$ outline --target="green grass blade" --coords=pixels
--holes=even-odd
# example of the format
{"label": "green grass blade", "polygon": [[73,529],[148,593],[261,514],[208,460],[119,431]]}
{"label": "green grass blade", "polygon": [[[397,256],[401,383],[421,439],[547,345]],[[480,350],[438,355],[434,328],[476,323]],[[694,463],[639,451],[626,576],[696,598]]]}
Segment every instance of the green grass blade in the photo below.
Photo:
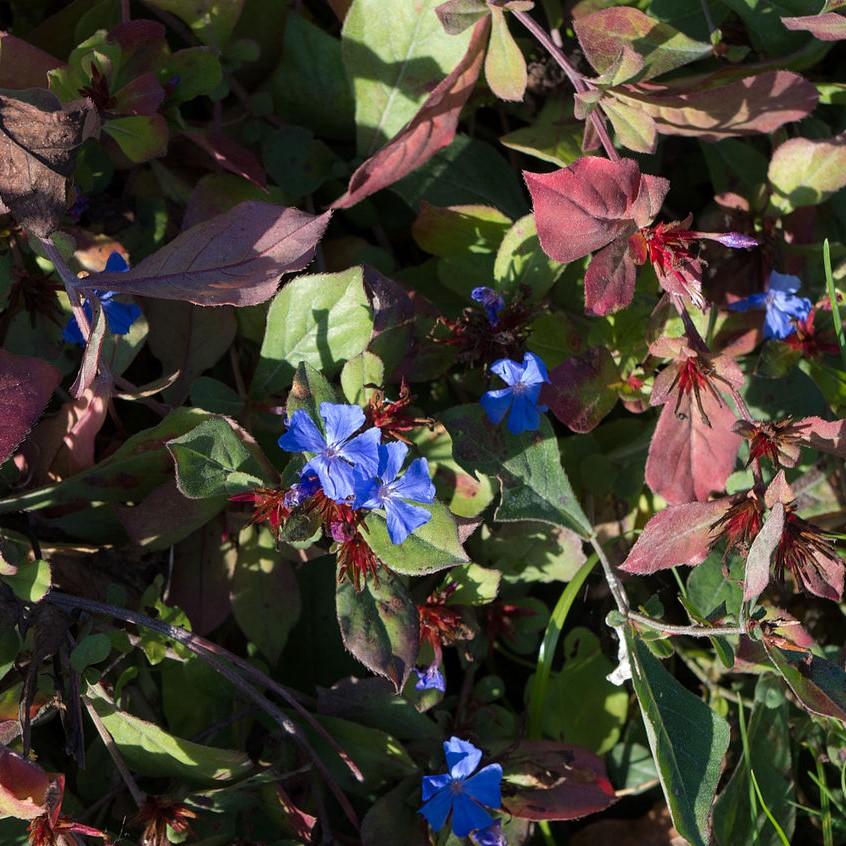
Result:
{"label": "green grass blade", "polygon": [[823,257],[827,291],[831,306],[832,319],[834,324],[834,329],[837,339],[844,367],[846,367],[846,339],[840,315],[837,294],[832,271],[829,240],[825,239],[823,246]]}
{"label": "green grass blade", "polygon": [[540,738],[542,731],[542,724],[548,686],[554,656],[562,630],[571,607],[588,576],[599,561],[594,553],[586,561],[562,591],[550,618],[538,655],[537,667],[529,691],[529,706],[528,735],[530,739]]}

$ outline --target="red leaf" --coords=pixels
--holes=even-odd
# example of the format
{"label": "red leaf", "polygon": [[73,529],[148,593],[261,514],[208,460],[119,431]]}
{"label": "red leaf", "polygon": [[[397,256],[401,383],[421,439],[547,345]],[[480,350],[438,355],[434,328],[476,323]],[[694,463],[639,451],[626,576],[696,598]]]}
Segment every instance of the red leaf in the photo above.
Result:
{"label": "red leaf", "polygon": [[51,785],[51,778],[43,769],[0,745],[0,817],[10,816],[17,819],[31,820],[48,812],[48,803]]}
{"label": "red leaf", "polygon": [[629,159],[612,161],[599,157],[584,157],[566,168],[547,174],[523,173],[532,198],[541,247],[550,257],[561,262],[571,262],[603,247],[620,237],[628,236],[638,228],[647,225],[658,210],[669,188],[669,181],[656,177],[642,176],[636,162]]}
{"label": "red leaf", "polygon": [[781,539],[785,520],[785,512],[784,507],[781,503],[777,502],[750,546],[745,568],[744,585],[744,601],[756,600],[769,583],[772,557]]}
{"label": "red leaf", "polygon": [[331,212],[316,216],[294,209],[283,209],[267,203],[247,201],[224,213],[192,227],[127,272],[94,274],[78,281],[81,288],[110,289],[118,293],[187,301],[204,306],[234,305],[241,306],[255,305],[269,299],[276,291],[280,277],[286,273],[303,269],[312,260],[316,246],[328,225]]}
{"label": "red leaf", "polygon": [[846,459],[846,420],[826,421],[818,417],[810,417],[796,421],[793,428],[798,430],[803,440],[812,448],[841,457]]}
{"label": "red leaf", "polygon": [[600,316],[615,312],[628,306],[631,302],[634,294],[636,281],[636,267],[629,250],[629,243],[627,237],[620,237],[609,244],[594,255],[585,273],[585,308],[588,313]]}
{"label": "red leaf", "polygon": [[810,16],[788,17],[782,17],[781,21],[787,29],[794,31],[808,31],[818,39],[825,41],[836,41],[846,39],[846,17],[833,12]]}
{"label": "red leaf", "polygon": [[[504,809],[514,817],[533,820],[573,820],[604,810],[616,802],[614,790],[607,777],[605,766],[600,758],[587,750],[550,741],[522,741],[503,763],[504,773],[502,804]],[[510,778],[519,778],[521,787],[508,783]]]}
{"label": "red leaf", "polygon": [[41,359],[15,355],[0,349],[0,398],[2,402],[3,414],[0,420],[0,463],[9,458],[43,412],[61,378],[59,370]]}
{"label": "red leaf", "polygon": [[735,420],[734,414],[726,404],[719,405],[709,392],[703,390],[701,397],[703,408],[711,423],[709,429],[688,393],[681,399],[677,416],[674,403],[667,403],[664,407],[650,445],[645,474],[647,484],[656,493],[672,504],[706,500],[713,491],[723,491],[726,481],[734,468],[741,437],[732,431]]}
{"label": "red leaf", "polygon": [[587,350],[582,354],[569,359],[549,372],[550,384],[542,386],[540,402],[546,404],[557,418],[575,432],[584,433],[593,430],[617,403],[617,389],[611,386],[620,381],[619,371],[606,347],[595,347]]}
{"label": "red leaf", "polygon": [[490,25],[490,15],[476,22],[466,54],[453,71],[438,85],[434,88],[413,119],[389,142],[365,162],[353,173],[346,193],[332,204],[332,208],[349,208],[372,194],[393,184],[424,164],[439,150],[449,145],[455,136],[460,113],[473,91],[482,66]]}
{"label": "red leaf", "polygon": [[9,89],[48,88],[47,72],[64,64],[47,53],[23,40],[8,33],[0,33],[0,89]]}
{"label": "red leaf", "polygon": [[711,526],[720,519],[731,505],[729,497],[706,502],[695,502],[678,505],[671,505],[651,518],[620,568],[626,572],[642,575],[648,574],[677,565],[696,565],[705,560],[709,551],[709,545],[712,539]]}
{"label": "red leaf", "polygon": [[165,92],[154,73],[144,73],[134,79],[120,89],[115,94],[115,111],[124,115],[152,115],[156,114],[165,97]]}
{"label": "red leaf", "polygon": [[185,131],[183,135],[210,155],[220,167],[245,179],[262,188],[266,188],[266,178],[264,170],[255,155],[248,149],[221,132],[210,130],[205,132],[197,131]]}

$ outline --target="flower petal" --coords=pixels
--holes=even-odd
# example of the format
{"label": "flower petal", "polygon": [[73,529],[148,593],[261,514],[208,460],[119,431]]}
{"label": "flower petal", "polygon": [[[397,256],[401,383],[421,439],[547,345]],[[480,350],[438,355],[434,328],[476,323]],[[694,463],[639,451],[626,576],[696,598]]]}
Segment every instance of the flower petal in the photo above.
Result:
{"label": "flower petal", "polygon": [[501,377],[509,386],[521,381],[524,370],[524,365],[515,361],[505,358],[496,361],[490,367],[490,371]]}
{"label": "flower petal", "polygon": [[474,772],[482,758],[482,751],[469,742],[453,736],[442,744],[450,775],[455,779],[468,777]]}
{"label": "flower petal", "polygon": [[432,514],[427,509],[407,503],[400,499],[389,498],[384,501],[383,507],[386,514],[388,534],[393,544],[398,545],[403,543],[411,532],[428,522],[432,519]]}
{"label": "flower petal", "polygon": [[499,424],[503,419],[508,411],[512,401],[513,395],[513,389],[509,387],[486,392],[481,398],[480,402],[490,421],[495,424]]}
{"label": "flower petal", "polygon": [[503,771],[500,764],[494,763],[485,767],[465,782],[464,789],[467,794],[486,806],[498,809],[501,805],[501,786]]}
{"label": "flower petal", "polygon": [[766,304],[766,299],[767,295],[764,293],[756,293],[729,304],[728,308],[733,311],[740,312],[745,312],[751,310],[763,308]]}
{"label": "flower petal", "polygon": [[378,509],[384,507],[384,499],[381,494],[383,486],[379,480],[368,475],[356,472],[354,509]]}
{"label": "flower petal", "polygon": [[435,831],[442,829],[453,805],[453,794],[447,789],[442,789],[420,808],[419,812],[424,816],[431,827]]}
{"label": "flower petal", "polygon": [[115,300],[102,303],[106,318],[108,328],[111,333],[117,335],[124,335],[128,333],[132,325],[142,313],[139,305],[123,303]]}
{"label": "flower petal", "polygon": [[377,474],[380,479],[386,484],[394,481],[399,474],[408,452],[408,447],[405,443],[398,442],[391,442],[379,446],[379,466]]}
{"label": "flower petal", "polygon": [[381,438],[381,430],[377,428],[371,428],[358,435],[345,443],[338,449],[338,454],[357,467],[361,474],[375,477],[379,467],[379,445]]}
{"label": "flower petal", "polygon": [[418,676],[418,680],[415,686],[415,690],[438,690],[445,693],[446,687],[444,677],[436,663],[426,668],[420,669],[414,668]]}
{"label": "flower petal", "polygon": [[801,279],[794,275],[782,274],[772,270],[769,279],[768,290],[788,293],[793,295],[801,286]]}
{"label": "flower petal", "polygon": [[311,460],[308,466],[316,472],[320,480],[324,492],[326,496],[336,502],[343,502],[355,496],[355,488],[357,477],[354,469],[349,463],[339,456],[333,456],[328,458],[324,455],[320,455]]}
{"label": "flower petal", "polygon": [[549,382],[548,372],[546,366],[541,358],[535,354],[527,351],[524,356],[523,363],[524,371],[521,380],[524,384],[541,384],[545,382]]}
{"label": "flower petal", "polygon": [[405,473],[391,485],[391,494],[418,502],[430,503],[434,501],[435,495],[435,488],[430,478],[427,458],[418,458],[411,463]]}
{"label": "flower petal", "polygon": [[452,829],[454,834],[460,837],[465,837],[475,830],[487,828],[494,823],[494,818],[469,796],[459,793],[454,796],[453,805]]}
{"label": "flower petal", "polygon": [[430,799],[438,792],[442,790],[450,784],[452,780],[451,775],[445,774],[430,776],[424,776],[422,780],[422,801],[426,802]]}
{"label": "flower petal", "polygon": [[129,265],[121,254],[114,250],[109,256],[105,265],[104,272],[126,272],[130,269]]}
{"label": "flower petal", "polygon": [[357,405],[342,404],[323,402],[320,406],[320,415],[324,423],[327,445],[338,447],[355,433],[365,423],[365,416],[363,410]]}
{"label": "flower petal", "polygon": [[278,445],[284,450],[292,452],[307,452],[318,453],[323,451],[326,447],[326,443],[316,424],[305,409],[298,409],[290,418],[287,431],[278,440]]}
{"label": "flower petal", "polygon": [[527,431],[537,431],[540,425],[540,413],[535,400],[528,394],[515,396],[508,418],[508,429],[513,434],[520,434]]}

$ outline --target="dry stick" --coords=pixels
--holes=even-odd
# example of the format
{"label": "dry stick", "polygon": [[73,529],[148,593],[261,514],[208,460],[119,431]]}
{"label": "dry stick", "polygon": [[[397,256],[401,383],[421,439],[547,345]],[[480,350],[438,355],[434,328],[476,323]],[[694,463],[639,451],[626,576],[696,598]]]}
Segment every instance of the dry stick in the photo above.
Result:
{"label": "dry stick", "polygon": [[[588,91],[589,87],[581,73],[574,67],[566,56],[544,29],[527,12],[517,11],[511,12],[548,52],[565,73],[577,93],[584,93]],[[621,158],[616,150],[610,137],[607,127],[598,111],[594,108],[589,117],[609,159],[616,161]]]}
{"label": "dry stick", "polygon": [[[357,817],[348,800],[302,732],[276,705],[257,691],[232,668],[230,663],[242,667],[246,662],[221,647],[178,627],[148,617],[142,614],[114,606],[58,592],[51,592],[44,598],[47,602],[67,608],[72,608],[113,617],[157,632],[181,644],[205,660],[247,698],[254,702],[277,722],[281,728],[295,740],[309,756],[329,786],[351,823],[358,829],[359,825]],[[359,781],[363,781],[363,774],[320,724],[285,689],[254,668],[251,668],[253,677],[259,677],[262,684],[284,697],[294,709],[300,713],[331,746]]]}
{"label": "dry stick", "polygon": [[87,697],[83,696],[83,703],[95,727],[136,805],[140,809],[146,801],[146,795],[138,786],[122,757],[111,735],[92,703]]}

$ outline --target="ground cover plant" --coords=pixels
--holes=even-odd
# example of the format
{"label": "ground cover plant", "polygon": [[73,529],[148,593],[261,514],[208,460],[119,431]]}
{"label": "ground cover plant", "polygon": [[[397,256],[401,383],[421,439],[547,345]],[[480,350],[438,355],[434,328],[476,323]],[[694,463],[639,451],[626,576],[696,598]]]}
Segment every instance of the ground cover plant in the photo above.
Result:
{"label": "ground cover plant", "polygon": [[846,686],[841,542],[846,524],[846,342],[842,318],[846,252],[846,3],[841,0],[255,0],[11,0],[0,8],[0,836],[2,846],[384,844],[733,846],[846,843]]}

